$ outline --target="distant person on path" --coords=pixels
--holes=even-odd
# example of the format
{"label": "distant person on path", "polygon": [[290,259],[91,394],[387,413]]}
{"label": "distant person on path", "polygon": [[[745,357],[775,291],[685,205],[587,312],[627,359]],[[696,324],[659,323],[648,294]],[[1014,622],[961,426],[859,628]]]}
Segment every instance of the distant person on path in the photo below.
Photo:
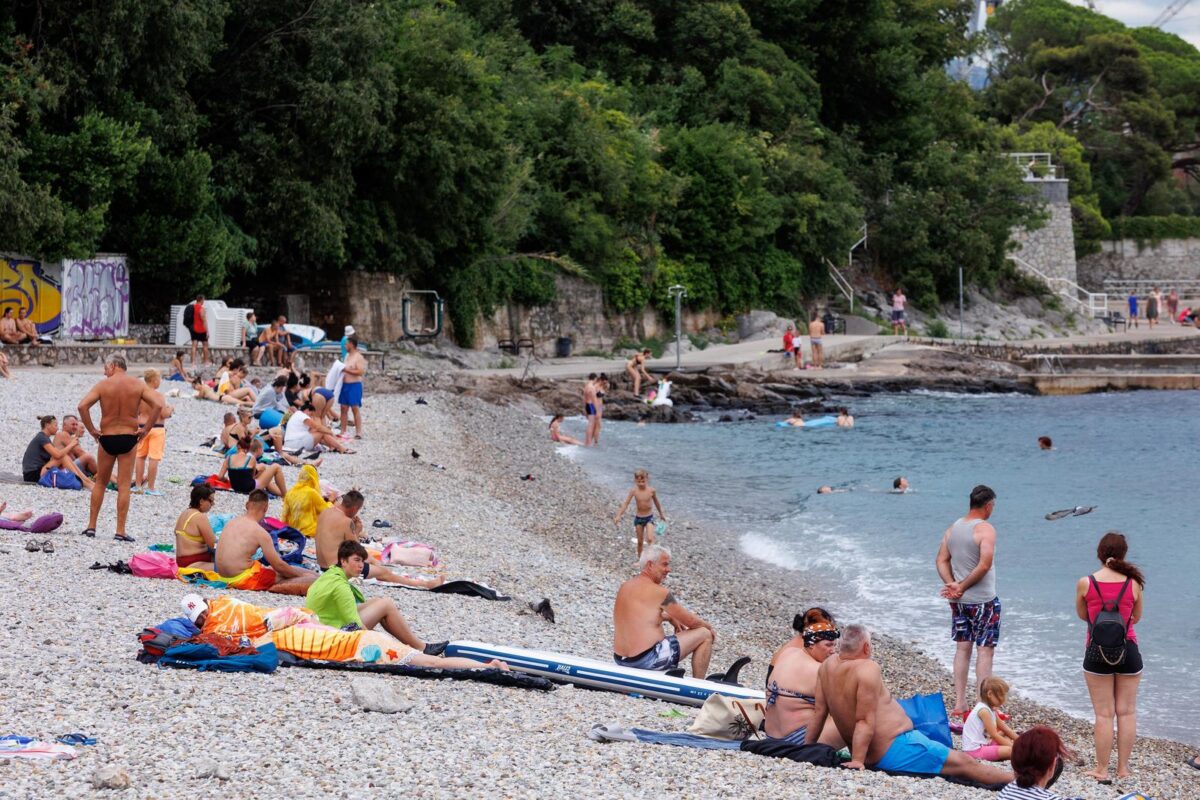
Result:
{"label": "distant person on path", "polygon": [[907,337],[906,313],[905,309],[906,305],[906,296],[904,295],[902,287],[897,287],[892,297],[892,304],[891,321],[893,329],[893,335],[898,335],[902,328]]}
{"label": "distant person on path", "polygon": [[361,409],[363,397],[363,378],[367,369],[367,361],[360,351],[357,337],[351,336],[346,339],[347,353],[342,373],[342,385],[338,398],[340,417],[339,430],[344,437],[348,434],[348,422],[352,411],[356,439],[362,439],[362,426]]}
{"label": "distant person on path", "polygon": [[[660,545],[649,545],[639,559],[640,573],[624,582],[617,592],[613,613],[614,626],[613,657],[617,665],[640,669],[662,671],[676,668],[681,660],[692,655],[692,677],[705,679],[716,637],[715,631],[711,625],[681,605],[670,590],[662,585],[670,572],[670,550]],[[662,627],[664,620],[672,625],[676,633],[664,637]]]}
{"label": "distant person on path", "polygon": [[264,349],[259,340],[259,332],[255,312],[251,311],[246,314],[242,325],[241,336],[241,346],[248,348],[248,357],[252,365],[260,365]]}
{"label": "distant person on path", "polygon": [[205,315],[204,302],[205,298],[202,294],[197,294],[195,302],[184,309],[184,325],[189,330],[191,342],[191,363],[194,368],[197,364],[197,353],[198,345],[202,345],[203,364],[211,364],[211,358],[208,341],[207,321]]}
{"label": "distant person on path", "polygon": [[971,757],[983,761],[1008,761],[1017,735],[1001,718],[1000,711],[1008,696],[1009,684],[994,675],[980,682],[979,701],[963,723],[962,740],[962,750]]}
{"label": "distant person on path", "polygon": [[[81,533],[94,538],[99,515],[114,465],[117,469],[116,541],[134,542],[134,538],[125,534],[135,456],[135,447],[158,422],[164,408],[161,396],[142,381],[127,375],[125,357],[113,354],[107,358],[104,365],[105,378],[92,387],[78,405],[79,416],[87,430],[99,443],[97,454],[97,471],[92,489],[88,526]],[[101,409],[101,422],[98,430],[93,423],[90,409],[98,403]],[[139,416],[143,402],[147,407],[144,426],[139,426]]]}
{"label": "distant person on path", "polygon": [[808,328],[812,353],[812,358],[813,366],[819,369],[824,367],[823,352],[823,337],[825,333],[825,327],[819,315],[819,311],[813,311],[813,318],[809,323]]}
{"label": "distant person on path", "polygon": [[1149,328],[1153,329],[1158,321],[1160,307],[1162,302],[1162,298],[1157,286],[1151,288],[1152,290],[1147,301],[1146,316],[1148,322]]}
{"label": "distant person on path", "polygon": [[39,418],[40,430],[28,444],[22,459],[22,477],[26,483],[37,483],[48,469],[59,469],[71,472],[79,478],[83,487],[90,490],[93,483],[76,462],[72,452],[79,442],[72,435],[60,444],[55,443],[61,439],[56,417],[48,415]]}
{"label": "distant person on path", "polygon": [[12,306],[6,306],[3,311],[0,317],[0,341],[6,344],[37,344],[36,337],[32,337],[18,330],[17,323],[13,315]]}
{"label": "distant person on path", "polygon": [[996,498],[994,491],[985,485],[978,485],[971,491],[968,514],[954,523],[944,534],[936,559],[937,570],[944,583],[941,596],[949,600],[952,617],[952,638],[956,643],[953,672],[955,692],[955,704],[952,716],[965,717],[968,712],[966,688],[972,650],[976,650],[975,687],[991,675],[994,653],[1000,637],[1001,605],[996,593],[994,563],[996,531],[988,521],[994,510]]}
{"label": "distant person on path", "polygon": [[626,364],[626,371],[633,383],[633,393],[640,397],[641,380],[644,376],[649,385],[654,383],[654,378],[650,375],[646,369],[646,362],[652,351],[649,349],[644,349],[639,353],[635,354]]}
{"label": "distant person on path", "polygon": [[1055,731],[1045,726],[1034,726],[1020,735],[1013,746],[1011,758],[1015,779],[1000,791],[997,800],[1082,800],[1082,798],[1068,798],[1046,790],[1052,786],[1063,769],[1064,761],[1072,756]]}
{"label": "distant person on path", "polygon": [[1139,302],[1135,291],[1132,289],[1127,299],[1128,307],[1128,318],[1135,328],[1139,327]]}
{"label": "distant person on path", "polygon": [[[808,727],[814,717],[819,665],[835,653],[840,634],[831,615],[823,609],[814,607],[796,615],[793,621],[795,636],[774,653],[767,669],[766,684],[766,699],[763,731],[768,737],[797,745],[805,744]],[[839,749],[846,745],[830,719],[819,734],[819,742]]]}
{"label": "distant person on path", "polygon": [[561,432],[561,425],[564,420],[564,416],[560,414],[554,416],[549,425],[550,438],[552,442],[569,445],[582,445],[583,443],[572,437]]}
{"label": "distant person on path", "polygon": [[637,553],[640,558],[643,551],[643,544],[654,544],[654,510],[657,509],[659,516],[666,522],[666,515],[662,508],[655,489],[648,485],[648,472],[642,468],[634,471],[634,486],[629,492],[614,519],[614,525],[618,526],[631,502],[636,500],[635,507],[634,525],[637,538]]}
{"label": "distant person on path", "polygon": [[212,487],[202,484],[191,488],[189,508],[178,517],[174,528],[175,544],[175,556],[177,567],[191,567],[215,571],[214,560],[217,540],[207,515],[215,505],[215,491]]}
{"label": "distant person on path", "polygon": [[850,744],[851,761],[842,764],[844,768],[860,770],[870,768],[956,777],[992,784],[1007,783],[1013,779],[1013,773],[978,761],[931,739],[913,728],[913,724],[884,684],[879,666],[873,659],[870,634],[864,626],[853,624],[843,627],[838,644],[838,652],[824,661],[818,671],[818,687],[813,720],[809,727],[808,743],[816,743],[827,718],[831,718],[844,740]]}
{"label": "distant person on path", "polygon": [[146,385],[162,404],[159,420],[151,429],[145,427],[149,417],[150,407],[144,402],[139,405],[139,430],[145,432],[136,449],[135,480],[139,492],[147,495],[158,496],[163,494],[155,489],[157,472],[165,452],[165,420],[173,414],[174,407],[166,403],[163,395],[158,390],[161,384],[161,377],[158,371],[152,368],[144,371],[143,379]]}
{"label": "distant person on path", "polygon": [[[1132,776],[1129,761],[1136,738],[1136,700],[1143,669],[1143,663],[1134,626],[1142,617],[1145,577],[1137,567],[1126,561],[1128,548],[1126,537],[1113,530],[1102,537],[1097,548],[1097,556],[1102,565],[1100,569],[1080,579],[1076,586],[1076,613],[1089,626],[1083,663],[1084,676],[1095,713],[1094,735],[1097,765],[1088,775],[1102,782],[1108,782],[1108,769],[1113,743],[1113,726],[1115,717],[1117,750],[1117,779]],[[1117,629],[1117,637],[1122,640],[1115,647],[1110,640],[1115,626],[1124,625],[1123,638]]]}
{"label": "distant person on path", "polygon": [[1169,319],[1173,324],[1177,322],[1179,299],[1178,290],[1172,287],[1166,298],[1166,305]]}

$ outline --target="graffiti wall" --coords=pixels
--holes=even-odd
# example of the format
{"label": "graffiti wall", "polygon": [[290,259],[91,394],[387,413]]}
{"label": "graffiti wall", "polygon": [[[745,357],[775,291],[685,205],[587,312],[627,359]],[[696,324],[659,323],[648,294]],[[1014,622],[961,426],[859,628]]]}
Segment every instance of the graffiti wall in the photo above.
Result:
{"label": "graffiti wall", "polygon": [[89,260],[64,260],[62,267],[62,336],[78,339],[106,339],[128,335],[130,287],[126,258],[120,255],[101,255]]}
{"label": "graffiti wall", "polygon": [[11,306],[17,316],[27,312],[41,334],[51,334],[59,329],[61,323],[62,297],[59,283],[50,273],[50,268],[44,269],[41,262],[25,258],[0,256],[0,309]]}

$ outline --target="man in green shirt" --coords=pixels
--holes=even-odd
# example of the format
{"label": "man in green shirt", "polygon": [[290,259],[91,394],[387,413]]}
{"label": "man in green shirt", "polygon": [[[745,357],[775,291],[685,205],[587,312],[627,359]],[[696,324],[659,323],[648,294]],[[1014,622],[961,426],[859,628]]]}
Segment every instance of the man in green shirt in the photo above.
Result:
{"label": "man in green shirt", "polygon": [[448,642],[426,643],[415,635],[392,599],[380,596],[367,602],[361,591],[349,582],[347,575],[361,575],[368,553],[358,541],[344,541],[338,546],[337,565],[328,569],[312,584],[307,593],[305,606],[318,615],[322,624],[337,628],[352,626],[369,630],[381,624],[384,630],[405,644],[427,655],[441,655]]}

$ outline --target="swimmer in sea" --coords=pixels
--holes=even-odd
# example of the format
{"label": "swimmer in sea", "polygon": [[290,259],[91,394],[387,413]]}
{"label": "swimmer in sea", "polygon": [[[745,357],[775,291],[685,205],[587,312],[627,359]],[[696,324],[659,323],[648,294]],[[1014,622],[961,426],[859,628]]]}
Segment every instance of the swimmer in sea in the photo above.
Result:
{"label": "swimmer in sea", "polygon": [[850,489],[842,488],[834,488],[828,485],[823,485],[818,488],[817,493],[820,494],[847,493]]}
{"label": "swimmer in sea", "polygon": [[800,411],[795,411],[793,415],[784,421],[789,425],[795,427],[804,427],[805,423]]}
{"label": "swimmer in sea", "polygon": [[843,428],[853,428],[855,423],[854,418],[849,412],[847,408],[843,407],[839,409],[836,425]]}
{"label": "swimmer in sea", "polygon": [[1041,450],[1053,450],[1053,443],[1050,437],[1046,436],[1042,436],[1038,438],[1038,445]]}
{"label": "swimmer in sea", "polygon": [[907,493],[909,489],[909,483],[904,476],[899,476],[894,479],[892,493],[901,493],[899,494]]}

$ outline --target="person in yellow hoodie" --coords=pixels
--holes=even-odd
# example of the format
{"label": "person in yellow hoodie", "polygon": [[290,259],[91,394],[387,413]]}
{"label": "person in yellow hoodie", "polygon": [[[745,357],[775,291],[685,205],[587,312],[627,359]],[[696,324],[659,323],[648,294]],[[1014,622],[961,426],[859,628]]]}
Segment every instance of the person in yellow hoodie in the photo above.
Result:
{"label": "person in yellow hoodie", "polygon": [[332,505],[321,492],[318,471],[311,465],[306,464],[301,469],[300,476],[284,496],[282,520],[284,524],[297,530],[310,538],[316,535],[318,517],[324,510]]}

